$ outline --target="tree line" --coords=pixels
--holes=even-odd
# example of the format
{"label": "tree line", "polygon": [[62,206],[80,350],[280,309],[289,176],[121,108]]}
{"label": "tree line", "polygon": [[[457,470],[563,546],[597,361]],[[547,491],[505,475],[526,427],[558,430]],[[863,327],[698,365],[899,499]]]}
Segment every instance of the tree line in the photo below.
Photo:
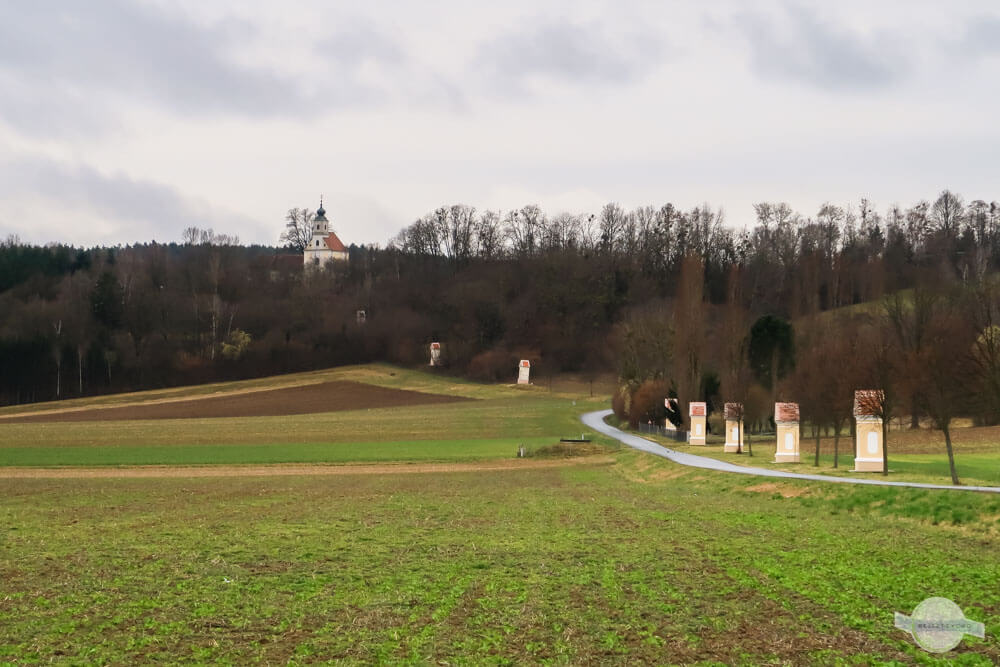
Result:
{"label": "tree line", "polygon": [[[688,396],[705,395],[726,377],[720,354],[734,355],[750,326],[765,316],[794,324],[794,348],[801,351],[802,319],[913,288],[931,274],[947,284],[965,284],[995,271],[1000,263],[1000,235],[997,205],[965,200],[947,190],[932,201],[878,213],[865,199],[853,206],[826,205],[808,217],[779,202],[757,204],[755,225],[739,230],[726,226],[723,212],[704,205],[685,210],[669,204],[627,210],[612,202],[593,215],[545,214],[537,205],[500,213],[459,205],[442,207],[408,225],[387,247],[349,245],[350,261],[304,276],[295,240],[308,237],[309,209],[290,209],[280,247],[243,246],[234,238],[189,226],[180,243],[82,249],[63,246],[30,246],[11,238],[0,244],[0,402],[7,404],[288,372],[338,364],[384,360],[407,365],[427,364],[429,342],[441,341],[448,371],[484,380],[513,379],[518,358],[531,358],[534,379],[559,372],[618,373],[633,388],[655,379]],[[698,328],[677,327],[677,322],[700,322],[711,337],[728,327],[735,333],[707,349]],[[779,354],[774,382],[785,382],[789,372]],[[680,358],[689,360],[682,373],[674,370]]]}

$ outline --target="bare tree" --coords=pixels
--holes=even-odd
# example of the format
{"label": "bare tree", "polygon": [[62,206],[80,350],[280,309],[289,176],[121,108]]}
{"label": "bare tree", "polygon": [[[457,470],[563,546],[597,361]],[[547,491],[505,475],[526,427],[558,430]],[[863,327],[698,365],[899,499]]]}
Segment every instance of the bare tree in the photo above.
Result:
{"label": "bare tree", "polygon": [[853,417],[853,398],[854,390],[863,383],[863,378],[858,378],[859,372],[858,361],[860,353],[856,327],[839,317],[828,329],[824,346],[825,352],[822,363],[823,371],[823,381],[826,389],[827,415],[834,432],[834,468],[839,468],[839,444],[841,433],[845,425],[849,425]]}
{"label": "bare tree", "polygon": [[286,214],[285,221],[285,229],[278,240],[289,248],[297,252],[303,252],[312,237],[314,216],[313,212],[306,208],[290,208]]}
{"label": "bare tree", "polygon": [[962,198],[948,190],[943,190],[931,208],[931,218],[940,234],[947,240],[951,240],[957,237],[959,228],[964,215],[965,206]]}
{"label": "bare tree", "polygon": [[955,465],[951,433],[951,426],[953,419],[968,410],[975,371],[973,357],[975,330],[951,300],[941,300],[928,329],[928,343],[912,360],[909,374],[915,394],[937,429],[943,432],[949,463],[950,473],[953,484],[960,485]]}
{"label": "bare tree", "polygon": [[825,347],[826,342],[822,323],[814,320],[807,326],[799,328],[796,345],[800,352],[797,357],[794,371],[790,379],[793,392],[797,399],[804,417],[809,420],[815,442],[815,454],[814,465],[818,467],[821,443],[821,428],[829,419],[827,386],[825,375],[824,361],[828,353]]}
{"label": "bare tree", "polygon": [[858,363],[860,368],[859,377],[863,377],[865,386],[876,388],[869,393],[864,406],[867,413],[880,418],[882,422],[883,464],[883,475],[888,475],[889,424],[894,417],[899,398],[900,380],[905,360],[898,347],[894,345],[893,336],[885,319],[878,318],[871,322],[865,327],[859,351]]}
{"label": "bare tree", "polygon": [[609,254],[615,254],[624,248],[626,239],[624,238],[628,217],[624,210],[616,203],[612,202],[604,206],[601,212],[599,220],[600,230],[600,241],[602,251]]}
{"label": "bare tree", "polygon": [[[723,396],[732,401],[734,414],[738,419],[738,453],[742,454],[745,406],[751,381],[751,375],[748,358],[749,314],[742,304],[741,277],[739,267],[734,265],[731,269],[727,281],[727,298],[720,333],[720,347],[722,351],[721,366],[721,388]],[[752,448],[747,438],[748,452],[752,457]]]}
{"label": "bare tree", "polygon": [[701,382],[705,345],[704,265],[700,256],[690,255],[682,261],[681,272],[678,284],[674,312],[674,369],[673,378],[675,382],[684,420],[685,427],[690,426],[686,406],[692,401],[697,400]]}
{"label": "bare tree", "polygon": [[505,232],[512,246],[512,250],[517,257],[529,257],[535,254],[539,244],[545,216],[537,205],[528,205],[517,211],[512,211],[505,217]]}
{"label": "bare tree", "polygon": [[965,302],[968,320],[975,327],[977,334],[972,344],[971,364],[979,394],[978,405],[986,423],[993,424],[1000,418],[1000,288],[991,277],[985,276],[975,283]]}
{"label": "bare tree", "polygon": [[673,355],[673,340],[670,313],[661,304],[651,304],[648,306],[631,312],[617,328],[621,379],[634,389],[647,379],[661,380],[666,378],[672,365]]}
{"label": "bare tree", "polygon": [[[926,344],[926,334],[933,318],[939,297],[937,292],[919,284],[910,294],[898,292],[883,297],[882,307],[899,352],[904,357],[920,356]],[[911,429],[919,429],[919,410],[915,398],[911,397]]]}
{"label": "bare tree", "polygon": [[476,249],[477,254],[480,258],[488,261],[501,258],[503,251],[503,231],[501,225],[501,214],[496,211],[485,211],[478,218],[475,239],[477,244]]}

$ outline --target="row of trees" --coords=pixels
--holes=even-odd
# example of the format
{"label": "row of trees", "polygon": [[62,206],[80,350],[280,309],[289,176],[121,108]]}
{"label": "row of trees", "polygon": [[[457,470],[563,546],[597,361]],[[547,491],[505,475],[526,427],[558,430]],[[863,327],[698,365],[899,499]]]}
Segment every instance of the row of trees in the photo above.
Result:
{"label": "row of trees", "polygon": [[855,205],[843,207],[826,203],[812,217],[793,211],[786,203],[755,204],[756,226],[738,231],[725,225],[723,212],[705,205],[682,211],[673,205],[643,206],[629,211],[612,202],[596,214],[547,216],[536,205],[510,211],[480,211],[464,205],[441,207],[405,228],[392,245],[411,255],[445,259],[460,267],[474,261],[521,260],[565,251],[587,258],[601,256],[614,258],[615,265],[650,276],[667,293],[685,257],[697,254],[705,264],[706,292],[714,303],[726,300],[727,267],[737,264],[749,268],[744,296],[755,301],[761,309],[806,314],[864,301],[908,285],[913,265],[944,262],[960,276],[1000,267],[1000,204],[979,199],[966,203],[962,197],[945,189],[933,202],[921,201],[905,209],[895,204],[880,214],[872,202],[864,198]]}
{"label": "row of trees", "polygon": [[[689,359],[685,376],[676,378],[681,393],[705,392],[706,382],[723,382],[719,364],[696,335],[678,331],[675,338],[661,339],[675,306],[713,333],[721,327],[748,327],[767,313],[788,322],[911,287],[925,274],[956,282],[976,280],[999,264],[995,208],[945,192],[934,201],[876,216],[867,201],[852,207],[825,206],[812,218],[797,214],[784,204],[758,204],[756,226],[740,231],[725,226],[722,213],[706,205],[685,210],[671,205],[626,210],[612,203],[594,215],[547,215],[534,205],[510,212],[479,212],[467,206],[444,206],[406,228],[388,248],[350,246],[350,261],[304,279],[295,239],[309,238],[312,213],[303,208],[289,210],[281,248],[238,245],[238,239],[190,226],[179,243],[88,249],[28,246],[12,238],[0,244],[0,402],[11,403],[301,370],[319,366],[379,360],[408,364],[425,364],[430,340],[443,341],[451,371],[486,380],[511,379],[519,357],[532,359],[534,377],[569,371],[589,375],[618,370],[618,360],[643,368],[657,355]],[[636,324],[643,314],[666,313],[658,330]],[[365,325],[357,324],[356,310],[368,312]],[[631,360],[624,353],[630,343],[636,349]],[[633,344],[639,337],[651,341],[647,347]]]}
{"label": "row of trees", "polygon": [[[883,473],[888,473],[889,424],[905,417],[913,429],[925,418],[941,431],[954,483],[959,484],[950,433],[955,419],[962,416],[983,425],[1000,423],[1000,283],[995,275],[983,275],[974,280],[942,280],[938,271],[926,271],[914,287],[857,307],[803,317],[792,322],[771,314],[754,319],[739,297],[738,267],[730,275],[731,289],[726,303],[715,307],[701,297],[701,259],[689,256],[685,259],[675,300],[632,312],[622,324],[622,387],[615,401],[616,412],[634,425],[645,420],[671,418],[686,428],[688,403],[703,399],[720,412],[725,401],[742,403],[744,421],[752,431],[773,426],[772,411],[776,401],[798,402],[807,434],[815,439],[815,464],[819,466],[820,436],[831,431],[834,437],[834,467],[838,466],[840,436],[852,423],[855,389],[876,389],[863,405],[868,412],[882,418],[886,456]],[[679,410],[669,416],[663,406],[665,397],[677,397]]]}

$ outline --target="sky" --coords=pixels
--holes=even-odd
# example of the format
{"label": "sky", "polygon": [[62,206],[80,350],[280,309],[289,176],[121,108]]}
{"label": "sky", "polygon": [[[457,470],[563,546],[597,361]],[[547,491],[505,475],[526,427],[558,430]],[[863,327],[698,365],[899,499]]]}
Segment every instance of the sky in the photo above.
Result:
{"label": "sky", "polygon": [[866,196],[880,208],[930,199],[947,187],[969,199],[1000,199],[1000,6],[994,1],[767,2],[711,1],[394,2],[139,0],[6,0],[0,4],[0,238],[84,246],[177,241],[191,225],[237,236],[244,243],[276,244],[289,207],[317,208],[321,194],[332,226],[345,243],[386,243],[406,225],[443,204],[463,203],[484,211],[537,204],[550,214],[596,212],[606,203],[718,207],[735,228],[753,224],[753,202],[783,200],[807,216],[829,201],[846,206]]}

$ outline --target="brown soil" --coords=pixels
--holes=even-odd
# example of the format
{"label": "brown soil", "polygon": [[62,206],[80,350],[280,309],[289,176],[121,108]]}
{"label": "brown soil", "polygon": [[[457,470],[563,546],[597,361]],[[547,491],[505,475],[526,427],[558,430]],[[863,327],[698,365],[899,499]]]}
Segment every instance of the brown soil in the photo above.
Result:
{"label": "brown soil", "polygon": [[778,493],[785,498],[799,497],[808,494],[809,488],[804,486],[798,487],[768,482],[745,488],[747,492],[766,493],[771,494]]}
{"label": "brown soil", "polygon": [[477,472],[501,472],[585,465],[605,465],[613,463],[615,459],[609,456],[588,456],[576,458],[547,460],[513,459],[460,463],[446,463],[315,465],[291,464],[254,465],[158,466],[146,466],[103,468],[0,468],[0,479],[30,478],[47,479],[90,478],[167,478],[281,476],[329,476]]}
{"label": "brown soil", "polygon": [[209,396],[136,405],[68,410],[0,417],[0,423],[32,423],[143,420],[296,415],[362,409],[445,403],[472,400],[467,398],[388,388],[348,381],[334,381],[323,383],[217,396]]}

